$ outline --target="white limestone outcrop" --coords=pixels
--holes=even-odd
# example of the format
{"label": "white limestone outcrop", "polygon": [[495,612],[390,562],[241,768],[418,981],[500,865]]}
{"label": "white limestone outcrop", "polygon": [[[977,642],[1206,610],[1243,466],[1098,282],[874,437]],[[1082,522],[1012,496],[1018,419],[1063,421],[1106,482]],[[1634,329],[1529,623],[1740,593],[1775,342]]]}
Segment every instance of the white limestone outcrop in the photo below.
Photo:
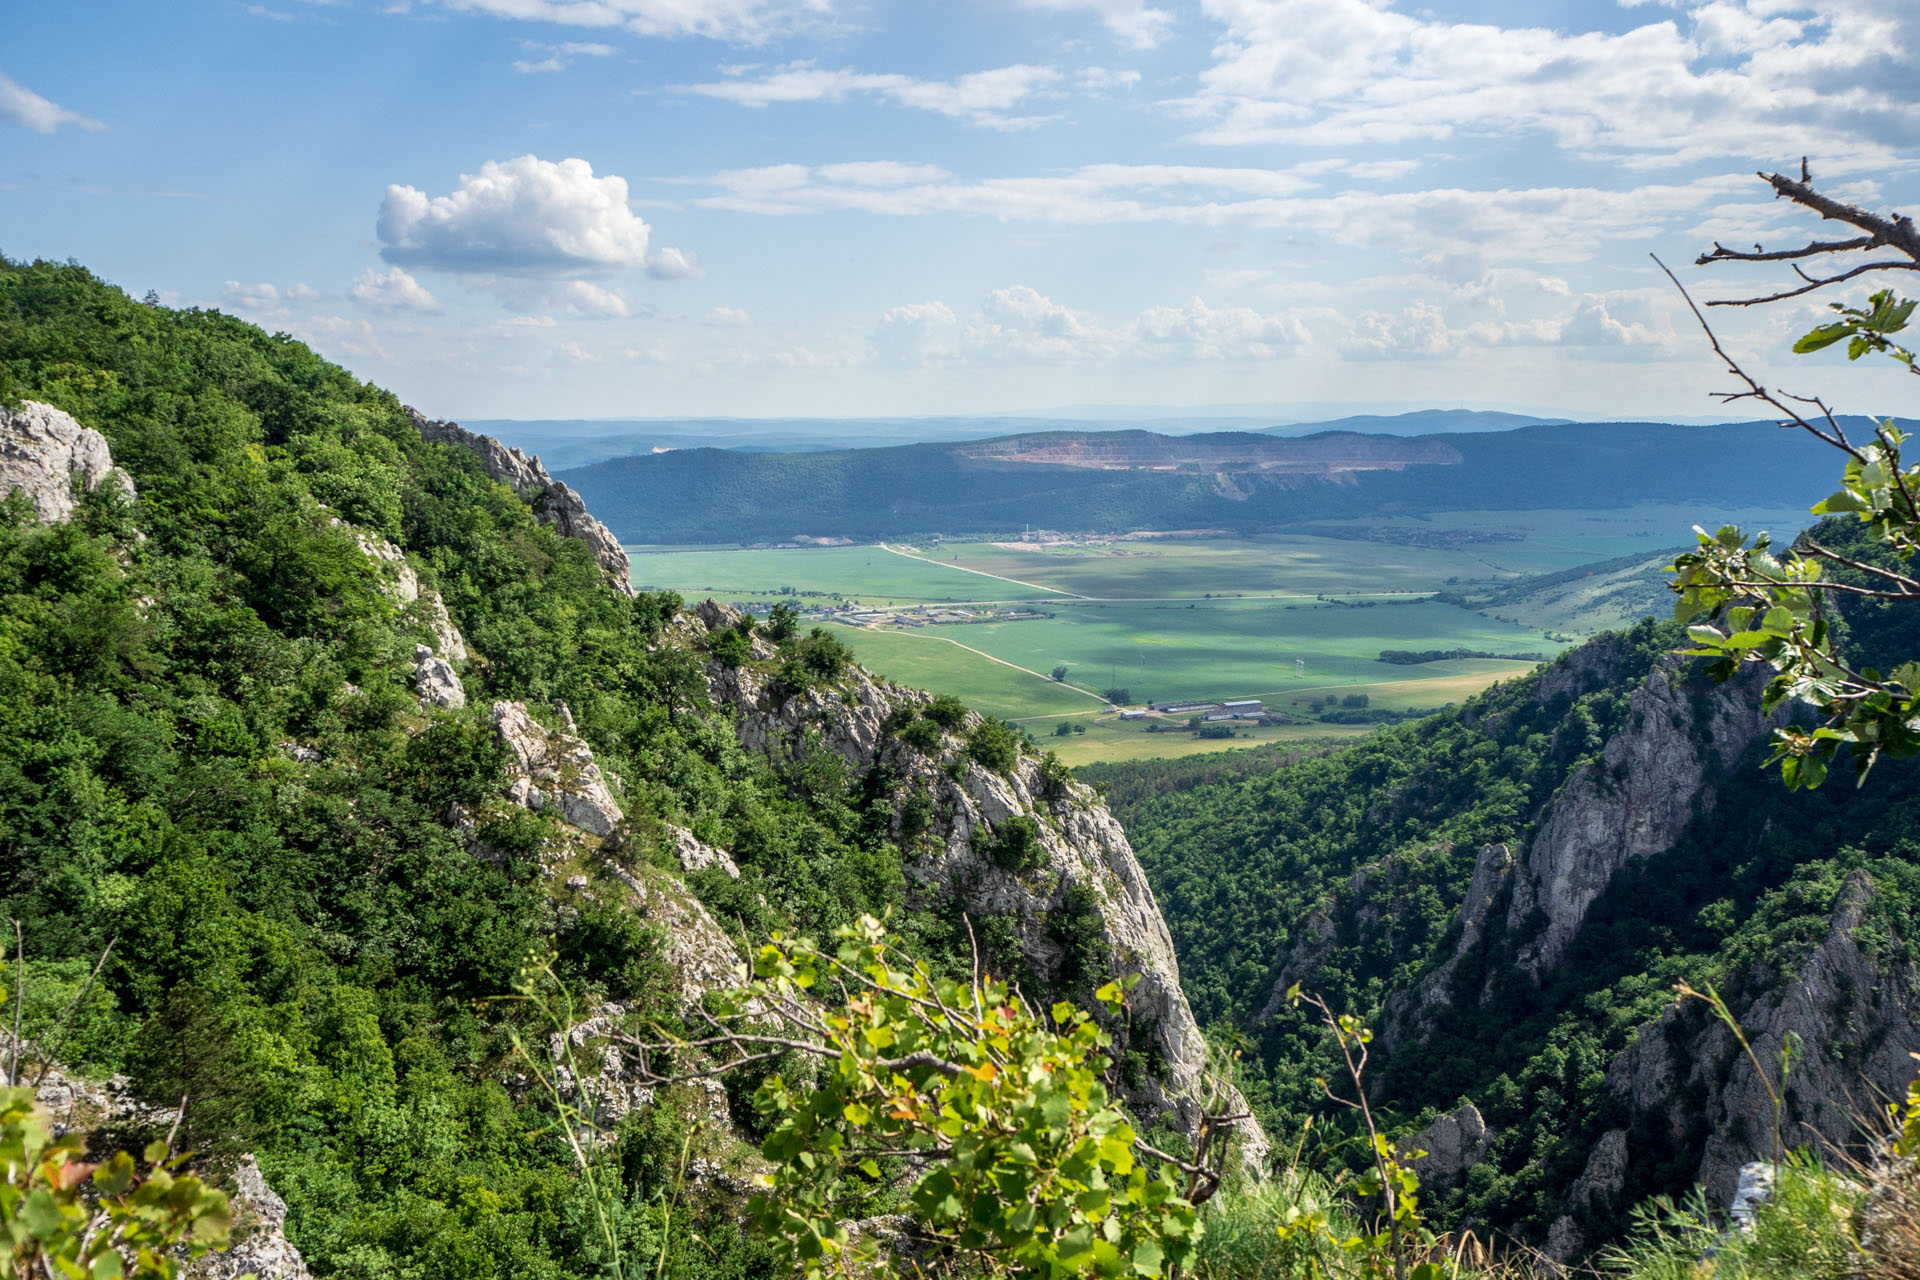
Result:
{"label": "white limestone outcrop", "polygon": [[507,798],[532,810],[551,812],[565,822],[599,837],[610,835],[624,815],[588,745],[578,736],[571,713],[562,702],[555,707],[563,726],[550,731],[532,718],[524,702],[500,701],[491,704],[492,726],[515,758]]}
{"label": "white limestone outcrop", "polygon": [[105,436],[82,425],[62,410],[40,402],[24,401],[17,409],[0,408],[0,498],[17,491],[33,503],[37,519],[50,524],[71,520],[78,507],[77,490],[91,492],[105,482],[120,485],[129,498],[136,496],[133,483],[126,473],[115,466]]}
{"label": "white limestone outcrop", "polygon": [[1468,1102],[1454,1111],[1439,1117],[1412,1137],[1406,1146],[1427,1153],[1412,1160],[1412,1167],[1419,1176],[1423,1186],[1449,1186],[1458,1182],[1466,1172],[1484,1158],[1494,1136],[1476,1106]]}
{"label": "white limestone outcrop", "polygon": [[459,677],[451,663],[436,654],[428,645],[415,645],[414,658],[416,691],[423,703],[444,709],[457,709],[466,706],[466,695]]}
{"label": "white limestone outcrop", "polygon": [[1519,949],[1518,963],[1537,979],[1561,963],[1592,905],[1626,864],[1666,852],[1699,813],[1711,812],[1718,798],[1713,775],[1734,765],[1771,727],[1757,710],[1761,671],[1754,666],[1723,686],[1686,680],[1681,659],[1657,665],[1631,697],[1627,724],[1606,742],[1600,760],[1577,768],[1550,805],[1524,855],[1507,914],[1508,929],[1516,938],[1536,909],[1544,916],[1544,927]]}

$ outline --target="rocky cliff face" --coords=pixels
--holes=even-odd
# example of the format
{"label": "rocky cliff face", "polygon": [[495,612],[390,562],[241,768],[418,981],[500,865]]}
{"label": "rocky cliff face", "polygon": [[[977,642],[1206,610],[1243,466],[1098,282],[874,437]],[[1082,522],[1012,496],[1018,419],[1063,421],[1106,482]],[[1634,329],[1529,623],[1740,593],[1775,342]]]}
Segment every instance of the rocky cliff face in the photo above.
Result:
{"label": "rocky cliff face", "polygon": [[15,410],[0,409],[0,496],[18,492],[32,503],[38,520],[49,523],[70,520],[77,509],[77,492],[90,492],[104,483],[114,483],[130,498],[135,496],[131,479],[113,463],[106,439],[98,432],[83,426],[64,411],[39,402],[25,401]]}
{"label": "rocky cliff face", "polygon": [[[1043,980],[1054,981],[1066,961],[1065,949],[1046,925],[1075,896],[1089,893],[1112,971],[1142,975],[1129,1000],[1134,1028],[1165,1065],[1159,1079],[1142,1081],[1132,1102],[1150,1113],[1169,1114],[1189,1129],[1198,1122],[1207,1048],[1183,992],[1171,939],[1147,881],[1118,822],[1081,783],[1047,780],[1039,760],[1024,754],[1011,774],[999,774],[966,757],[953,737],[935,759],[888,734],[884,724],[896,708],[918,709],[930,696],[851,670],[837,686],[790,693],[760,671],[713,662],[706,669],[713,702],[732,711],[740,740],[750,749],[789,759],[810,740],[838,755],[857,773],[884,766],[897,781],[895,831],[920,850],[906,871],[925,893],[960,903],[976,923],[998,916],[1012,921],[1025,960]],[[1038,868],[1012,872],[996,865],[989,850],[995,832],[1016,816],[1035,819],[1043,855]],[[697,644],[707,631],[734,626],[738,615],[709,600],[679,623],[679,642]],[[1250,1121],[1236,1148],[1249,1167],[1263,1167],[1268,1139]],[[916,842],[906,830],[910,797],[931,799],[930,824]],[[772,656],[762,639],[756,656]],[[1245,1110],[1236,1093],[1230,1109]]]}
{"label": "rocky cliff face", "polygon": [[[1497,929],[1504,941],[1494,964],[1516,967],[1538,983],[1563,962],[1591,907],[1628,864],[1666,853],[1695,819],[1711,814],[1717,802],[1716,780],[1768,734],[1773,723],[1756,711],[1763,676],[1756,667],[1722,686],[1685,673],[1681,659],[1668,659],[1649,673],[1631,696],[1626,724],[1606,741],[1599,759],[1577,767],[1539,816],[1533,836],[1517,854],[1507,843],[1481,848],[1459,911],[1460,934],[1440,963],[1388,1003],[1384,1043],[1390,1049],[1415,1041],[1453,1004],[1456,970]],[[1602,641],[1543,672],[1534,696],[1543,703],[1602,684],[1610,673],[1609,645]]]}
{"label": "rocky cliff face", "polygon": [[1549,807],[1516,870],[1506,923],[1517,938],[1537,909],[1544,923],[1520,949],[1516,962],[1536,978],[1561,964],[1590,907],[1627,863],[1666,852],[1695,817],[1712,811],[1717,799],[1714,775],[1735,765],[1770,729],[1756,710],[1764,677],[1757,666],[1725,685],[1711,686],[1702,677],[1686,678],[1678,658],[1657,667],[1632,696],[1627,727],[1607,741],[1600,760],[1578,768]]}
{"label": "rocky cliff face", "polygon": [[[1902,1096],[1914,1073],[1912,1054],[1920,1051],[1920,970],[1898,953],[1899,940],[1879,939],[1877,952],[1869,952],[1860,933],[1875,886],[1865,872],[1854,872],[1838,893],[1825,938],[1776,984],[1765,975],[1751,975],[1758,995],[1735,1003],[1734,1009],[1760,1063],[1776,1078],[1778,1055],[1791,1037],[1800,1043],[1784,1087],[1781,1138],[1786,1146],[1844,1146],[1859,1142],[1858,1117],[1884,1098]],[[1728,1203],[1744,1164],[1773,1156],[1773,1108],[1766,1086],[1728,1028],[1696,1001],[1649,1023],[1608,1069],[1608,1089],[1628,1104],[1636,1130],[1658,1128],[1677,1141],[1706,1126],[1697,1175],[1714,1203]],[[1704,1093],[1704,1105],[1690,1099]]]}
{"label": "rocky cliff face", "polygon": [[607,574],[616,591],[631,595],[629,558],[609,529],[589,513],[579,495],[565,484],[554,479],[539,460],[490,436],[469,431],[452,422],[430,419],[409,407],[414,426],[427,441],[461,446],[477,454],[488,474],[531,502],[536,516],[562,535],[583,542]]}

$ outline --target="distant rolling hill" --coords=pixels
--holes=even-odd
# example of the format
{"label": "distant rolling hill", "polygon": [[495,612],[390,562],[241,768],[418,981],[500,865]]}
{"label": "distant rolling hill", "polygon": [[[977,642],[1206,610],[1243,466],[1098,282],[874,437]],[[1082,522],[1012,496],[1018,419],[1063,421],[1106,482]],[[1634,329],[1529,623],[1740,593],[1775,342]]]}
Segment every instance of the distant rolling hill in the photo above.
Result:
{"label": "distant rolling hill", "polygon": [[1407,436],[1447,433],[1506,431],[1532,425],[1565,423],[1571,420],[1495,411],[1459,409],[1429,409],[1390,415],[1366,414],[1316,422],[1286,424],[1258,429],[1264,433],[1281,436],[1299,436],[1325,431],[1346,431]]}
{"label": "distant rolling hill", "polygon": [[1512,430],[1407,436],[1332,431],[1291,439],[1257,431],[1170,436],[1147,431],[1051,431],[986,440],[800,453],[745,452],[702,448],[614,459],[558,473],[625,542],[750,544],[809,535],[875,539],[1008,532],[1027,526],[1067,530],[1220,528],[1244,533],[1274,531],[1312,520],[1453,510],[1621,507],[1651,501],[1754,505],[1811,503],[1830,491],[1838,470],[1832,451],[1801,433],[1757,423],[1703,426],[1646,423],[1540,424]]}

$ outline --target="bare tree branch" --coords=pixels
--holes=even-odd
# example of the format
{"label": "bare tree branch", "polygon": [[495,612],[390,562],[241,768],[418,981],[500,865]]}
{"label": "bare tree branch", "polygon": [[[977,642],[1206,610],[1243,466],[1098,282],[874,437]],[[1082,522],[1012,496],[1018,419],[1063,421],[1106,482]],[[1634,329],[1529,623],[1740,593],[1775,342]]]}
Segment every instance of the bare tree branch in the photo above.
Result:
{"label": "bare tree branch", "polygon": [[1778,195],[1819,213],[1824,219],[1841,221],[1868,233],[1873,243],[1890,247],[1920,263],[1920,233],[1912,218],[1898,214],[1885,217],[1823,195],[1812,188],[1803,168],[1803,179],[1797,181],[1779,174],[1759,175],[1772,186]]}
{"label": "bare tree branch", "polygon": [[[1863,465],[1869,461],[1845,438],[1835,422],[1833,433],[1822,430],[1754,379],[1725,349],[1686,288],[1658,256],[1649,254],[1681,294],[1708,338],[1712,348],[1733,375],[1748,386],[1749,391],[1734,393],[1719,393],[1719,398],[1729,402],[1753,397],[1771,406],[1788,419],[1782,426],[1798,426],[1835,448],[1843,450]],[[1832,416],[1816,398],[1789,396],[1788,398],[1815,405],[1822,409],[1829,422],[1833,423]]]}
{"label": "bare tree branch", "polygon": [[[1819,214],[1824,219],[1842,222],[1866,233],[1849,239],[1828,241],[1815,240],[1796,248],[1770,251],[1757,244],[1752,251],[1732,250],[1715,241],[1712,251],[1697,256],[1695,266],[1737,261],[1746,263],[1790,261],[1805,284],[1798,288],[1756,297],[1710,300],[1707,305],[1745,307],[1786,300],[1872,272],[1899,270],[1920,270],[1920,233],[1912,218],[1898,214],[1883,216],[1822,194],[1814,189],[1804,157],[1799,180],[1777,173],[1760,175],[1780,196]],[[1826,276],[1813,276],[1799,267],[1798,260],[1871,250],[1888,247],[1909,261],[1877,260]]]}
{"label": "bare tree branch", "polygon": [[1823,278],[1816,278],[1796,269],[1808,283],[1800,287],[1768,295],[1747,298],[1709,300],[1708,306],[1726,306],[1747,307],[1780,301],[1807,294],[1831,284],[1839,283],[1872,271],[1897,270],[1909,270],[1920,271],[1920,262],[1879,261],[1863,264],[1847,271]]}
{"label": "bare tree branch", "polygon": [[1756,245],[1753,251],[1730,250],[1716,241],[1711,252],[1703,253],[1696,258],[1695,265],[1703,266],[1725,261],[1748,262],[1781,261],[1878,247],[1880,242],[1870,235],[1843,241],[1812,242],[1799,248],[1788,250],[1768,251]]}

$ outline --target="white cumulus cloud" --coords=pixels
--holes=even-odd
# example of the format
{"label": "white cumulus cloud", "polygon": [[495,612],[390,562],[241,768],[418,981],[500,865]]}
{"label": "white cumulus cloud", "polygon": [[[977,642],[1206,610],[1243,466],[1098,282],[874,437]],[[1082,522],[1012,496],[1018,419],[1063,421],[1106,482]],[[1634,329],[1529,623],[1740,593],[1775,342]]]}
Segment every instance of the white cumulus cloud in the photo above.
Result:
{"label": "white cumulus cloud", "polygon": [[[587,282],[619,270],[638,269],[659,280],[698,278],[703,273],[688,254],[673,248],[650,250],[650,227],[631,208],[626,180],[616,175],[595,176],[589,162],[574,157],[554,163],[527,155],[483,164],[477,173],[464,174],[452,193],[434,198],[411,186],[389,185],[376,225],[383,259],[398,268],[412,267],[470,276],[491,284],[508,306],[525,310],[545,299],[583,316],[628,315],[624,295]],[[530,287],[528,281],[568,282],[550,287]]]}
{"label": "white cumulus cloud", "polygon": [[596,176],[587,160],[572,158],[550,163],[530,154],[504,161],[486,161],[477,173],[461,175],[458,187],[448,195],[433,197],[411,186],[389,185],[376,223],[382,257],[392,264],[474,274],[513,273],[564,274],[646,266],[650,227],[630,209],[627,182],[617,175]]}
{"label": "white cumulus cloud", "polygon": [[440,304],[427,289],[402,268],[393,267],[383,272],[369,268],[351,285],[350,296],[358,304],[371,310],[386,313],[408,311],[435,313],[441,310]]}
{"label": "white cumulus cloud", "polygon": [[1163,352],[1166,356],[1202,360],[1263,360],[1279,357],[1286,349],[1309,340],[1309,333],[1295,316],[1265,314],[1249,307],[1212,308],[1197,296],[1181,307],[1156,307],[1142,313],[1129,327],[1129,334],[1144,348]]}
{"label": "white cumulus cloud", "polygon": [[740,309],[721,306],[716,306],[708,311],[703,319],[703,323],[709,327],[728,328],[743,328],[752,326],[752,319],[749,313]]}
{"label": "white cumulus cloud", "polygon": [[64,126],[72,126],[91,131],[100,131],[107,127],[101,122],[62,107],[0,73],[0,118],[42,134],[50,134]]}

